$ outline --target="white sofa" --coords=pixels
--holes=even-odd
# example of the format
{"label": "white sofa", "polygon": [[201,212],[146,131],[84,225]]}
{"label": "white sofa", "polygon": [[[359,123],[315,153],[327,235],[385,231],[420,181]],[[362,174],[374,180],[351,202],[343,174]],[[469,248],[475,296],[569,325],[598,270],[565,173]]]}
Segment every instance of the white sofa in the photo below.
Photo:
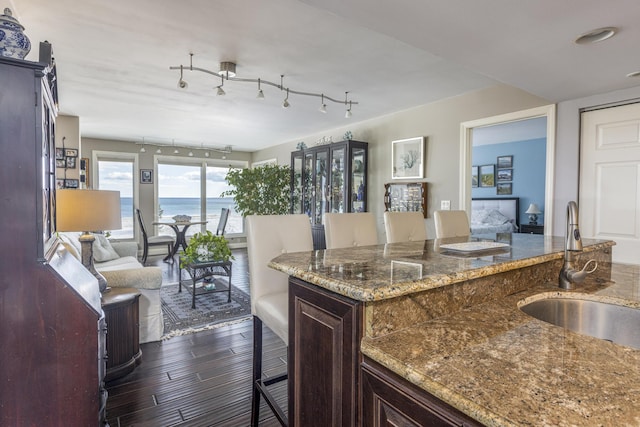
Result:
{"label": "white sofa", "polygon": [[[141,293],[139,301],[139,337],[140,343],[159,341],[163,333],[164,326],[161,305],[160,289],[162,284],[162,269],[158,267],[144,267],[137,259],[138,246],[136,242],[111,242],[102,235],[96,234],[96,240],[93,244],[94,258],[94,266],[105,278],[109,287],[129,287],[138,289]],[[71,254],[81,260],[81,246],[78,239],[81,233],[66,232],[58,234],[64,245]]]}

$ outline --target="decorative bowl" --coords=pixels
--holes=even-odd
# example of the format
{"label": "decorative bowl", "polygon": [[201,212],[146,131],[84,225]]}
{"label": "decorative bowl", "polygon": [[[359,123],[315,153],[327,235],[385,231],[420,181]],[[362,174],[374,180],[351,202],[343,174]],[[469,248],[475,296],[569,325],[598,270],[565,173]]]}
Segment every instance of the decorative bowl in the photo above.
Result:
{"label": "decorative bowl", "polygon": [[171,218],[177,223],[183,223],[190,222],[192,218],[191,216],[185,215],[176,215]]}

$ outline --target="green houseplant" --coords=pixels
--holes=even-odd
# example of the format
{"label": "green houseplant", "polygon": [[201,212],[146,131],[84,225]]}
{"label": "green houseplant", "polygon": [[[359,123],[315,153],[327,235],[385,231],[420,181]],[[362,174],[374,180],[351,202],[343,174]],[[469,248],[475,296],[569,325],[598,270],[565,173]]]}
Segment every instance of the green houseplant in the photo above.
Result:
{"label": "green houseplant", "polygon": [[225,178],[228,184],[234,188],[222,193],[221,197],[233,196],[235,203],[235,210],[244,217],[254,214],[260,215],[277,214],[285,214],[289,212],[291,204],[290,187],[290,167],[286,165],[279,165],[269,164],[250,169],[230,169]]}
{"label": "green houseplant", "polygon": [[198,261],[227,261],[234,258],[229,247],[227,239],[222,236],[216,235],[208,230],[203,233],[197,233],[192,236],[183,254],[180,258],[180,267],[184,268],[189,264]]}

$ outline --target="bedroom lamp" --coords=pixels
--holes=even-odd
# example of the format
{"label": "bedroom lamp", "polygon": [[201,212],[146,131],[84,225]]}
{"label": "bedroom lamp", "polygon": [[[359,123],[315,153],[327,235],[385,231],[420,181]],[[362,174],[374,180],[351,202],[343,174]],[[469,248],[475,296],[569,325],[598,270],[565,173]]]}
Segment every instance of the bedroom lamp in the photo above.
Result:
{"label": "bedroom lamp", "polygon": [[56,215],[56,230],[60,232],[68,231],[84,233],[79,238],[82,248],[81,263],[97,278],[101,294],[107,290],[107,283],[105,278],[95,269],[93,259],[93,243],[96,237],[90,232],[106,230],[114,230],[122,228],[121,222],[120,191],[92,190],[60,189],[56,191],[57,210]]}
{"label": "bedroom lamp", "polygon": [[525,213],[529,214],[529,225],[537,225],[538,214],[541,214],[542,212],[539,208],[537,204],[533,203],[531,203]]}

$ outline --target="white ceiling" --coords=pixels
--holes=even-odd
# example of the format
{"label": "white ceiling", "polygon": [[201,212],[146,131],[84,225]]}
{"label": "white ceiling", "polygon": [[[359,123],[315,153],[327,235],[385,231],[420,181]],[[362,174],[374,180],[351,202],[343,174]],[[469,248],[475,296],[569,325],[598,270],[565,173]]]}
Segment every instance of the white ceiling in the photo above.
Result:
{"label": "white ceiling", "polygon": [[[221,147],[232,144],[234,150],[252,151],[339,127],[405,109],[487,87],[498,82],[507,83],[554,102],[640,85],[640,78],[626,78],[626,74],[640,69],[637,51],[640,40],[640,9],[636,0],[562,0],[515,1],[511,0],[241,0],[231,1],[209,0],[107,0],[8,0],[34,46],[27,59],[38,60],[38,41],[51,41],[58,70],[61,114],[79,115],[82,135],[87,137]],[[169,71],[169,66],[188,65],[190,52],[194,52],[194,66],[216,70],[220,61],[236,61],[238,77],[261,78],[278,83],[284,73],[284,86],[296,90],[321,93],[342,100],[346,90],[355,102],[352,119],[344,119],[345,105],[327,102],[327,114],[319,113],[320,99],[291,95],[288,110],[281,107],[285,94],[275,87],[264,86],[265,101],[256,100],[257,85],[225,81],[226,97],[214,95],[219,79],[203,73],[185,72],[189,90],[177,89],[179,71]],[[618,26],[621,30],[615,38],[591,46],[572,43],[579,34],[604,26]]]}

